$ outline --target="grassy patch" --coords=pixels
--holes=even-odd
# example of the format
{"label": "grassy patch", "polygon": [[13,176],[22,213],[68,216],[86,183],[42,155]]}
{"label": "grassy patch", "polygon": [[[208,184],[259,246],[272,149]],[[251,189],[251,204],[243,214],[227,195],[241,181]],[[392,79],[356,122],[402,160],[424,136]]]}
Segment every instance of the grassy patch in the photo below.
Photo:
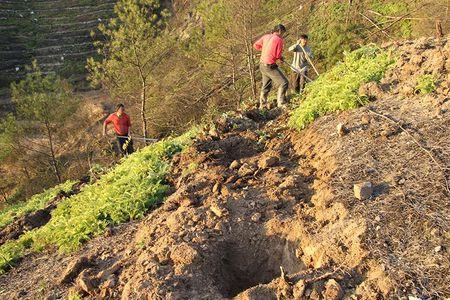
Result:
{"label": "grassy patch", "polygon": [[375,45],[371,44],[363,47],[350,53],[346,53],[343,62],[339,63],[329,71],[307,86],[305,94],[300,103],[294,110],[290,119],[290,126],[299,130],[303,129],[317,118],[332,112],[341,111],[358,107],[369,100],[358,96],[358,89],[362,84],[373,81],[379,81],[383,76],[385,71],[394,61],[391,54],[381,49]]}
{"label": "grassy patch", "polygon": [[95,183],[86,187],[78,194],[63,200],[53,212],[51,220],[44,227],[25,233],[19,240],[9,242],[0,247],[0,273],[7,269],[24,254],[28,248],[38,251],[48,246],[56,246],[60,251],[69,252],[77,249],[86,241],[93,237],[102,233],[107,226],[122,223],[134,219],[140,218],[149,210],[162,201],[169,187],[165,180],[170,167],[170,159],[175,153],[179,152],[189,145],[196,132],[192,130],[182,136],[161,141],[145,148],[131,155],[125,159],[111,171],[103,176]]}
{"label": "grassy patch", "polygon": [[417,84],[415,88],[415,92],[417,93],[424,94],[428,94],[434,92],[436,89],[436,83],[438,79],[439,78],[435,75],[431,74],[424,74],[426,75],[421,75],[417,80]]}
{"label": "grassy patch", "polygon": [[15,218],[20,217],[28,213],[44,208],[50,200],[51,200],[55,197],[62,191],[67,192],[71,191],[75,181],[68,181],[64,183],[53,188],[47,190],[42,193],[33,196],[27,201],[9,205],[4,208],[0,213],[0,228],[3,228],[13,222]]}

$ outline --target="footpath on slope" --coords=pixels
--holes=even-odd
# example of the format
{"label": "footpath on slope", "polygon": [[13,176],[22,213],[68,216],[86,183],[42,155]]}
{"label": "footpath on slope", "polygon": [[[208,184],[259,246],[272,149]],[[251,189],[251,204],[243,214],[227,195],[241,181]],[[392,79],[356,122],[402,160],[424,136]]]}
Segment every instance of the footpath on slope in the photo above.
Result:
{"label": "footpath on slope", "polygon": [[[173,193],[162,206],[140,221],[113,228],[70,257],[58,256],[48,251],[26,257],[19,266],[0,278],[0,295],[9,299],[64,298],[74,291],[87,298],[136,299],[340,299],[389,299],[396,296],[428,297],[438,299],[450,296],[449,283],[449,194],[447,190],[450,141],[450,101],[449,96],[450,42],[423,39],[391,46],[401,55],[396,64],[379,84],[371,83],[361,87],[360,92],[375,100],[365,107],[323,117],[300,133],[285,128],[288,116],[275,110],[263,114],[257,111],[237,112],[218,118],[190,148],[173,159],[172,173]],[[353,196],[353,184],[368,180],[376,186],[371,199],[359,200]],[[436,86],[433,92],[422,94],[416,90],[418,80],[428,74],[434,74]],[[349,131],[340,136],[336,127],[342,123]]]}

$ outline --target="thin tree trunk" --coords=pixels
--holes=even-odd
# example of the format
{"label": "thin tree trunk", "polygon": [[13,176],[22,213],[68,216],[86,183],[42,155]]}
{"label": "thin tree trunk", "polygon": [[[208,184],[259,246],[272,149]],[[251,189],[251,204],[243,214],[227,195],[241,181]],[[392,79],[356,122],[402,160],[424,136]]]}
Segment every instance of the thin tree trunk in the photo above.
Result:
{"label": "thin tree trunk", "polygon": [[45,122],[46,129],[47,131],[47,135],[49,143],[50,152],[51,164],[54,170],[55,175],[58,181],[58,183],[62,183],[60,171],[58,167],[58,166],[54,149],[53,139],[50,127],[51,126],[47,123],[49,122]]}
{"label": "thin tree trunk", "polygon": [[253,58],[253,54],[252,47],[246,40],[246,53],[247,57],[248,73],[250,78],[252,95],[255,100],[257,99],[257,92],[256,83],[255,68]]}
{"label": "thin tree trunk", "polygon": [[[249,68],[249,72],[251,83],[252,94],[254,99],[257,100],[258,98],[255,69],[254,54],[253,45],[252,40],[253,42],[253,32],[254,20],[254,16],[253,12],[257,10],[254,6],[250,13],[250,20],[249,25],[245,27],[246,35],[245,40],[247,51],[247,55]],[[255,6],[259,6],[257,2]],[[254,4],[256,3],[251,3]]]}
{"label": "thin tree trunk", "polygon": [[143,138],[146,139],[147,137],[147,123],[145,111],[146,107],[147,96],[146,93],[146,88],[145,81],[142,81],[141,100],[141,121]]}

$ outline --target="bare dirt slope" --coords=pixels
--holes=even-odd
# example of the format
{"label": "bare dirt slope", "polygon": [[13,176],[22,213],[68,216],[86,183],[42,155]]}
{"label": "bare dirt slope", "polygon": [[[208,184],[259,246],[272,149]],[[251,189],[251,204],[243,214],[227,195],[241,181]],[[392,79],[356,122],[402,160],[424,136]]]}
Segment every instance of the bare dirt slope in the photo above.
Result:
{"label": "bare dirt slope", "polygon": [[[401,55],[396,65],[379,84],[368,84],[360,90],[374,100],[369,106],[321,118],[304,131],[297,133],[286,128],[287,115],[274,110],[264,114],[252,111],[234,113],[217,119],[214,128],[206,130],[189,150],[174,158],[172,176],[174,191],[164,204],[138,223],[126,224],[92,241],[83,249],[69,257],[55,255],[50,251],[25,258],[19,266],[0,278],[0,296],[6,299],[62,298],[75,291],[88,298],[133,299],[301,299],[387,299],[406,296],[425,297],[439,299],[450,296],[449,284],[449,231],[450,101],[449,97],[450,43],[424,39],[391,46]],[[425,95],[415,92],[418,77],[426,73],[437,75],[436,91]],[[371,181],[375,187],[371,199],[359,200],[354,197],[352,185],[365,181]],[[345,125],[346,133],[341,135],[335,128],[341,123]]]}

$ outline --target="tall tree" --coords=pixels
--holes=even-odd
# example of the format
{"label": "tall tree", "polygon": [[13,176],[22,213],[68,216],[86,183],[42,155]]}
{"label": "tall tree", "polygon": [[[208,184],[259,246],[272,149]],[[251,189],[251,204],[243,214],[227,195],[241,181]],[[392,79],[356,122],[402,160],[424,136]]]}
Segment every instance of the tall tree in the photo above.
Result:
{"label": "tall tree", "polygon": [[99,27],[100,32],[106,37],[105,41],[96,43],[101,59],[96,61],[93,57],[88,60],[89,78],[94,85],[102,85],[112,96],[124,99],[132,99],[140,102],[140,107],[142,134],[146,139],[148,130],[146,113],[149,96],[149,90],[153,82],[152,73],[167,53],[164,41],[159,36],[167,21],[168,13],[157,0],[120,0],[115,7],[116,18],[111,19],[106,25],[102,24]]}
{"label": "tall tree", "polygon": [[[23,80],[17,83],[11,85],[12,98],[17,112],[17,119],[15,122],[15,130],[9,130],[3,134],[15,134],[14,138],[5,140],[10,141],[9,148],[16,148],[25,149],[45,156],[51,167],[58,182],[62,181],[60,168],[59,165],[56,136],[58,131],[63,125],[68,117],[72,115],[76,107],[76,102],[73,97],[71,85],[54,74],[44,75],[34,60],[29,70],[29,72]],[[32,137],[33,132],[36,132],[35,136],[39,138],[44,135],[45,139],[44,145]],[[10,118],[9,123],[14,122]]]}

